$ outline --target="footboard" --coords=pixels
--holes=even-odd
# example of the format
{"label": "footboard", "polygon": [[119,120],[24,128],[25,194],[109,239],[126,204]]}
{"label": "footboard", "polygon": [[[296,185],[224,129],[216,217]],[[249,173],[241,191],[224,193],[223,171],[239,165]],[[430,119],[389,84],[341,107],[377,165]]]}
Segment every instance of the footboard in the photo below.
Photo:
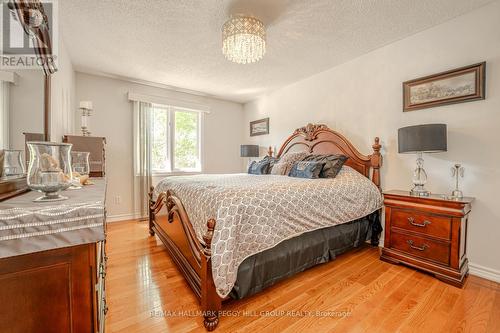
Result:
{"label": "footboard", "polygon": [[211,331],[215,329],[218,323],[222,300],[216,292],[212,276],[211,257],[211,243],[216,221],[211,218],[207,223],[207,230],[202,242],[198,239],[182,203],[171,191],[161,192],[155,200],[153,200],[154,187],[151,187],[149,195],[149,232],[151,236],[157,235],[164,245],[186,280],[200,300],[204,317],[204,324],[207,330]]}

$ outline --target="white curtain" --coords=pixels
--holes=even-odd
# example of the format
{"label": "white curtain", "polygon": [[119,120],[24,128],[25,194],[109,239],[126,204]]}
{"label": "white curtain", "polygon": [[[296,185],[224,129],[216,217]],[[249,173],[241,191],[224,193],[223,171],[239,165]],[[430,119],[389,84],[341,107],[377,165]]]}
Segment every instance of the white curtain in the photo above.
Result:
{"label": "white curtain", "polygon": [[10,83],[5,81],[0,80],[0,149],[9,149],[9,87]]}
{"label": "white curtain", "polygon": [[151,135],[152,113],[152,107],[151,103],[135,101],[134,104],[134,211],[142,219],[147,218],[148,214],[148,193],[152,182],[151,159]]}

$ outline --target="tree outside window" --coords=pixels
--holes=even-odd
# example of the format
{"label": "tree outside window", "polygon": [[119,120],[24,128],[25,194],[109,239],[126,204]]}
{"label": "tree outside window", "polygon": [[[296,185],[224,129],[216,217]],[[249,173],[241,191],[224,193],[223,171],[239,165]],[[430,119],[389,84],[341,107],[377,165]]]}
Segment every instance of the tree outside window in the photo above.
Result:
{"label": "tree outside window", "polygon": [[152,117],[152,127],[153,132],[151,137],[152,168],[154,173],[187,172],[197,172],[201,171],[201,146],[200,142],[201,126],[201,121],[202,117],[200,112],[169,106],[157,106],[153,108]]}

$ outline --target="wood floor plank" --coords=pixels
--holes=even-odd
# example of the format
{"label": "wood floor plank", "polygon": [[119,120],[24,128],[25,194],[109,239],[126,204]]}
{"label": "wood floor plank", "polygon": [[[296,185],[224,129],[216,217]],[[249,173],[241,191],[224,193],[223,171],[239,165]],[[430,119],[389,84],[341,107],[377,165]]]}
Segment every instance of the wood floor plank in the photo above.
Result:
{"label": "wood floor plank", "polygon": [[[279,304],[284,304],[286,310],[290,310],[291,301],[296,297],[304,294],[304,290],[308,290],[308,295],[320,294],[327,292],[338,297],[337,291],[340,290],[345,293],[349,292],[349,286],[353,284],[353,277],[363,275],[359,272],[366,272],[366,268],[373,265],[373,260],[363,251],[365,257],[354,261],[349,261],[336,268],[331,267],[328,271],[318,275],[314,278],[302,280],[300,275],[284,281],[284,285],[272,292],[266,292],[266,295],[272,296],[267,300],[263,300],[261,295],[252,295],[253,303],[247,305],[243,308],[238,307],[239,303],[244,300],[232,303],[237,306],[228,308],[232,310],[250,310],[258,313],[275,310]],[[242,326],[255,320],[255,318],[242,316],[232,322],[227,328],[236,330],[240,326]],[[328,274],[329,275],[335,274],[337,278],[335,282],[321,277]],[[335,273],[330,270],[335,268]],[[285,310],[281,307],[280,310]],[[301,280],[295,280],[296,278]]]}
{"label": "wood floor plank", "polygon": [[450,331],[454,328],[456,328],[463,324],[471,323],[468,320],[474,303],[477,299],[478,295],[482,288],[479,284],[471,283],[468,281],[465,286],[464,291],[460,295],[455,306],[448,314],[446,323],[443,328],[443,330]]}
{"label": "wood floor plank", "polygon": [[337,323],[332,329],[339,332],[348,332],[346,331],[360,332],[364,331],[363,327],[359,325],[372,310],[377,307],[377,302],[383,302],[387,298],[391,291],[400,286],[405,280],[405,274],[401,272],[396,272],[396,275],[381,289],[372,297],[366,298],[364,302],[360,303],[352,313],[351,315],[339,318]]}
{"label": "wood floor plank", "polygon": [[420,332],[441,331],[446,322],[442,319],[447,317],[449,311],[453,308],[459,297],[459,293],[457,287],[441,284],[431,293],[429,293],[427,299],[416,307],[414,312],[402,326],[401,332],[413,332],[418,331]]}
{"label": "wood floor plank", "polygon": [[[450,286],[428,275],[403,266],[393,265],[379,260],[379,249],[367,246],[339,256],[335,261],[320,265],[280,282],[260,293],[239,301],[231,301],[223,304],[223,310],[237,314],[222,317],[216,333],[228,332],[378,332],[500,332],[500,285],[474,276],[469,277],[463,289]],[[107,297],[109,308],[106,324],[107,332],[133,332],[162,333],[205,332],[199,312],[199,302],[159,240],[149,236],[146,223],[128,221],[109,224],[106,249],[109,257],[106,280]],[[293,311],[290,315],[276,316],[271,311]]]}
{"label": "wood floor plank", "polygon": [[458,331],[479,333],[486,332],[496,294],[485,288],[483,288],[478,291],[477,296],[469,311],[467,312],[467,316],[462,318],[458,318],[448,329],[455,332]]}
{"label": "wood floor plank", "polygon": [[356,315],[354,311],[357,306],[373,296],[387,284],[390,282],[393,277],[397,275],[395,268],[391,267],[381,274],[366,286],[360,284],[356,282],[360,287],[348,292],[344,297],[335,297],[330,293],[323,293],[317,296],[314,302],[309,301],[307,307],[315,312],[319,311],[327,315],[322,316],[312,316],[306,317],[288,327],[286,331],[293,332],[309,332],[320,331],[325,327],[331,329],[346,315]]}
{"label": "wood floor plank", "polygon": [[496,294],[495,300],[492,306],[492,310],[490,312],[490,316],[487,328],[486,332],[490,333],[494,333],[500,332],[500,319],[499,321],[500,315],[500,294],[498,291]]}
{"label": "wood floor plank", "polygon": [[405,320],[410,316],[420,302],[424,301],[430,292],[439,285],[442,283],[437,280],[427,275],[422,275],[418,282],[409,290],[398,304],[390,312],[386,313],[385,317],[379,329],[380,332],[386,332],[391,333],[397,331]]}

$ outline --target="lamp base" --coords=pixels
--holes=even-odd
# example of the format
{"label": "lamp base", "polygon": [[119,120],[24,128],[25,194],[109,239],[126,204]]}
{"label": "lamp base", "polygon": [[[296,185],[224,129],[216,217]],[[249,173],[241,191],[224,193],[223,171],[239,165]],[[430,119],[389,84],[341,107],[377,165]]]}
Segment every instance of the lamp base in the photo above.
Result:
{"label": "lamp base", "polygon": [[413,183],[414,187],[410,190],[410,195],[415,196],[426,197],[430,195],[430,192],[425,189],[424,185],[427,181],[427,175],[423,167],[424,161],[422,156],[422,152],[418,152],[416,162],[417,166],[414,171],[413,178]]}
{"label": "lamp base", "polygon": [[415,196],[423,197],[427,197],[430,196],[430,192],[429,191],[425,189],[423,185],[415,185],[410,191],[410,195]]}
{"label": "lamp base", "polygon": [[89,132],[87,128],[87,127],[82,126],[81,128],[82,134],[82,136],[90,136],[91,134],[90,130]]}
{"label": "lamp base", "polygon": [[463,198],[463,194],[461,190],[456,189],[454,190],[453,190],[451,194],[451,198],[455,199],[459,199]]}

